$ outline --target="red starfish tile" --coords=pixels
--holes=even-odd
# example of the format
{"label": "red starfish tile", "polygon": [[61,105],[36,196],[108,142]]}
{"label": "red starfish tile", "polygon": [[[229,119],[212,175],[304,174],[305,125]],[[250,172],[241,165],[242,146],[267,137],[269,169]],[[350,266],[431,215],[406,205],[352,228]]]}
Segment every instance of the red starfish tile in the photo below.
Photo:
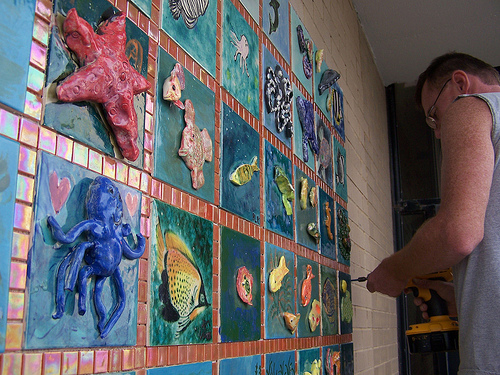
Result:
{"label": "red starfish tile", "polygon": [[59,84],[57,88],[57,95],[59,100],[67,102],[92,101],[103,104],[107,119],[114,133],[118,144],[124,157],[133,161],[137,159],[139,152],[136,142],[138,136],[137,125],[137,116],[133,103],[134,96],[149,89],[152,85],[131,66],[125,54],[126,41],[125,22],[125,14],[120,14],[112,17],[103,23],[95,33],[87,21],[78,16],[76,9],[70,9],[63,25],[63,29],[67,45],[75,53],[81,67]]}

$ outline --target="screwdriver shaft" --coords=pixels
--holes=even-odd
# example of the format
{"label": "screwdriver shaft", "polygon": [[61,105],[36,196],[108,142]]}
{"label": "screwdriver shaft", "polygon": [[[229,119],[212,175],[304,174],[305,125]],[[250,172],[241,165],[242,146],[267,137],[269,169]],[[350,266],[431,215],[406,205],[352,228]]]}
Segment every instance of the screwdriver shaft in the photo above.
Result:
{"label": "screwdriver shaft", "polygon": [[353,282],[353,281],[358,282],[363,282],[367,281],[367,277],[360,277],[358,278],[350,280]]}

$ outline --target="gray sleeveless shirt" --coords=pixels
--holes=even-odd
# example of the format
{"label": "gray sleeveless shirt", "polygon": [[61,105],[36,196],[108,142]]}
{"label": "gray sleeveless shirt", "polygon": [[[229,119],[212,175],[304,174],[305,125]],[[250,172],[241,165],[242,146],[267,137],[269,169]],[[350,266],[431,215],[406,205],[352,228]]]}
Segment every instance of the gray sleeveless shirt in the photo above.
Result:
{"label": "gray sleeveless shirt", "polygon": [[500,374],[500,218],[500,93],[473,94],[487,103],[491,111],[493,119],[493,126],[491,135],[495,159],[493,178],[486,213],[484,228],[484,238],[469,256],[464,259],[453,268],[457,305],[459,318],[460,370],[460,375],[485,375]]}

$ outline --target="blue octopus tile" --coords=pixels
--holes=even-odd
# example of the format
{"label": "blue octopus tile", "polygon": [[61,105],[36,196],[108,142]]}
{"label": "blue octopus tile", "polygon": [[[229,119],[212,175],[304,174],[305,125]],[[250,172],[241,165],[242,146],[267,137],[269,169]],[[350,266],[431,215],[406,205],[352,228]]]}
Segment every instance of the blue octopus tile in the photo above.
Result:
{"label": "blue octopus tile", "polygon": [[252,375],[261,373],[261,355],[252,355],[254,356],[249,356],[234,358],[220,360],[219,375],[231,375],[235,374],[244,375]]}
{"label": "blue octopus tile", "polygon": [[346,202],[348,202],[347,186],[346,151],[344,147],[334,137],[333,152],[333,163],[335,171],[335,192]]}
{"label": "blue octopus tile", "polygon": [[321,330],[319,325],[312,331],[311,326],[308,319],[311,312],[314,300],[320,302],[319,287],[319,266],[317,262],[314,262],[309,259],[298,256],[297,259],[297,276],[296,280],[297,300],[297,312],[300,316],[297,334],[298,337],[306,337],[321,336]]}
{"label": "blue octopus tile", "polygon": [[202,132],[205,128],[212,143],[211,161],[206,161],[200,166],[205,183],[196,189],[192,186],[194,181],[199,181],[199,174],[194,174],[196,180],[193,180],[193,174],[179,154],[183,137],[183,132],[186,126],[185,115],[186,111],[178,107],[171,102],[164,100],[162,95],[164,81],[169,77],[177,61],[160,47],[158,54],[158,72],[156,104],[156,117],[154,155],[154,167],[153,176],[189,193],[213,203],[214,195],[215,156],[213,151],[215,143],[215,94],[206,86],[183,67],[185,79],[185,88],[181,93],[180,101],[185,104],[188,99],[193,103],[196,127]]}
{"label": "blue octopus tile", "polygon": [[348,211],[342,207],[339,203],[336,203],[336,210],[335,214],[336,218],[337,236],[337,243],[338,253],[337,258],[340,263],[350,266],[351,244],[350,234],[350,230],[348,218]]}
{"label": "blue octopus tile", "polygon": [[321,374],[322,363],[321,360],[321,348],[317,347],[319,348],[315,348],[300,350],[298,350],[298,358],[297,363],[298,369],[298,373],[301,374],[309,373],[314,374]]}
{"label": "blue octopus tile", "polygon": [[[55,86],[78,68],[77,62],[72,59],[70,51],[66,48],[62,32],[58,26],[52,26],[47,57],[48,63],[45,83],[47,95],[43,121],[45,125],[114,157],[120,157],[121,153],[116,144],[116,140],[108,125],[102,105],[92,102],[82,102],[72,103],[59,101],[55,96]],[[131,64],[143,77],[147,78],[149,38],[143,31],[130,20],[126,18],[126,31],[127,39],[126,54]],[[109,2],[105,0],[78,0],[74,1],[56,0],[54,4],[54,12],[58,17],[65,16],[71,8],[75,8],[79,16],[88,22],[93,29],[97,29],[102,14],[109,10],[110,6]],[[139,150],[139,155],[135,161],[128,161],[131,165],[142,168],[143,164],[144,125],[145,119],[146,92],[134,96],[133,103],[137,118],[138,137],[136,142]]]}
{"label": "blue octopus tile", "polygon": [[225,227],[221,228],[221,247],[220,262],[221,266],[220,275],[220,331],[221,342],[230,342],[259,340],[261,335],[261,322],[260,273],[260,241]]}
{"label": "blue octopus tile", "polygon": [[317,160],[317,173],[320,178],[329,186],[333,189],[333,166],[332,137],[330,128],[325,124],[321,117],[316,114],[316,125],[317,123],[316,132],[318,141],[319,149]]}
{"label": "blue octopus tile", "polygon": [[[13,231],[17,183],[19,152],[19,143],[0,136],[0,201],[2,209],[2,215],[0,215],[0,250],[0,256],[3,260],[0,264],[0,280],[10,280],[10,264],[13,235]],[[5,347],[8,309],[9,301],[9,282],[2,282],[0,285],[0,353],[4,353]]]}
{"label": "blue octopus tile", "polygon": [[172,345],[208,343],[212,341],[212,331],[213,327],[212,312],[213,223],[209,221],[167,204],[158,200],[154,200],[151,222],[151,243],[150,318],[150,345]]}
{"label": "blue octopus tile", "polygon": [[0,82],[2,89],[0,92],[0,102],[20,112],[24,112],[27,83],[32,41],[32,34],[35,12],[36,0],[7,0],[2,2],[2,11],[0,14],[0,32],[2,36],[0,43],[0,66],[2,66],[0,74]]}
{"label": "blue octopus tile", "polygon": [[331,268],[321,265],[321,280],[320,284],[322,307],[322,336],[339,334],[339,321],[338,317],[339,311],[337,278],[337,271]]}
{"label": "blue octopus tile", "polygon": [[295,375],[295,351],[288,351],[286,352],[281,352],[266,354],[265,357],[266,375]]}
{"label": "blue octopus tile", "polygon": [[151,17],[151,14],[152,0],[131,0],[131,2],[135,4],[146,16]]}
{"label": "blue octopus tile", "polygon": [[283,315],[284,312],[295,314],[294,271],[294,254],[289,251],[268,243],[265,243],[265,264],[264,268],[265,298],[265,338],[268,339],[295,337],[295,333],[293,333],[286,327]]}
{"label": "blue octopus tile", "polygon": [[353,328],[352,324],[353,310],[351,288],[351,279],[350,275],[339,271],[339,293],[340,315],[340,334],[347,334],[352,333]]}
{"label": "blue octopus tile", "polygon": [[215,77],[216,69],[216,47],[217,1],[213,0],[197,0],[193,1],[183,0],[171,0],[162,7],[163,8],[161,28],[213,77]]}
{"label": "blue octopus tile", "polygon": [[287,0],[272,0],[270,1],[263,1],[263,30],[278,50],[279,52],[288,63],[290,62],[290,51],[289,46],[290,42],[289,25],[289,9],[288,11],[289,4]]}
{"label": "blue octopus tile", "polygon": [[221,145],[222,153],[221,160],[220,193],[221,207],[238,215],[260,226],[260,190],[261,166],[259,142],[259,134],[235,112],[223,102],[222,115],[222,138]]}
{"label": "blue octopus tile", "polygon": [[[307,77],[305,73],[303,60],[307,58],[307,52],[301,52],[297,28],[302,29],[303,39],[311,41],[309,34],[297,14],[293,7],[290,7],[291,11],[290,10],[291,38],[290,42],[291,46],[291,61],[292,71],[311,96],[313,91],[312,86],[312,79]],[[310,69],[314,69],[313,64]]]}
{"label": "blue octopus tile", "polygon": [[322,347],[322,354],[323,358],[322,360],[324,371],[322,372],[326,375],[335,375],[340,374],[341,365],[340,354],[340,345],[331,345]]}
{"label": "blue octopus tile", "polygon": [[[293,84],[293,101],[292,105],[293,111],[293,126],[294,130],[293,135],[293,150],[295,155],[301,160],[310,168],[314,171],[314,163],[315,155],[307,138],[304,134],[304,130],[298,114],[296,101],[299,96],[303,98],[304,97],[297,87]],[[307,153],[307,157],[303,156]],[[304,160],[307,158],[307,161]]]}
{"label": "blue octopus tile", "polygon": [[194,363],[182,365],[173,366],[157,368],[147,370],[147,375],[161,375],[165,374],[174,375],[212,375],[212,362],[204,362],[200,363]]}
{"label": "blue octopus tile", "polygon": [[[269,142],[265,141],[265,200],[265,228],[292,239],[294,235],[293,218],[294,194],[293,190],[292,169],[292,164],[290,160],[273,146]],[[281,181],[283,181],[282,188],[285,193],[282,193],[276,181],[278,173],[282,176]],[[291,210],[291,214],[287,214],[283,197],[284,194],[289,197],[285,199]]]}
{"label": "blue octopus tile", "polygon": [[332,122],[336,131],[343,140],[345,140],[344,112],[344,101],[343,92],[337,81],[332,87],[332,115],[331,113],[332,118]]}
{"label": "blue octopus tile", "polygon": [[296,242],[315,251],[318,251],[319,235],[320,235],[317,218],[317,196],[316,185],[312,179],[309,177],[295,165],[295,187],[296,237]]}
{"label": "blue octopus tile", "polygon": [[[73,347],[124,346],[136,345],[138,277],[138,259],[145,250],[145,241],[140,232],[141,192],[116,182],[42,151],[38,157],[33,241],[28,260],[28,294],[25,339],[25,349],[40,349]],[[111,219],[116,227],[113,232],[101,223]],[[119,260],[116,264],[109,262],[114,258]],[[86,264],[94,264],[91,270]],[[100,233],[114,233],[106,236]],[[118,216],[120,225],[115,223]],[[80,276],[77,282],[76,277],[78,272]],[[97,306],[96,299],[102,303]]]}
{"label": "blue octopus tile", "polygon": [[335,202],[331,196],[326,193],[323,189],[319,188],[319,204],[318,208],[319,214],[319,227],[321,236],[320,243],[320,248],[321,254],[331,259],[336,259],[335,234]]}
{"label": "blue octopus tile", "polygon": [[291,140],[293,133],[293,119],[291,116],[291,105],[293,101],[293,89],[288,75],[274,57],[263,44],[262,46],[263,51],[262,62],[262,102],[264,117],[264,125],[269,130],[282,142],[289,148],[291,147]]}
{"label": "blue octopus tile", "polygon": [[260,100],[259,91],[259,40],[257,35],[232,3],[231,0],[223,0],[222,25],[222,66],[221,70],[222,78],[222,86],[248,110],[254,117],[259,118],[259,104]]}
{"label": "blue octopus tile", "polygon": [[340,348],[341,356],[340,354],[341,360],[341,375],[354,375],[354,352],[353,343],[347,343],[345,344],[341,344],[341,350]]}

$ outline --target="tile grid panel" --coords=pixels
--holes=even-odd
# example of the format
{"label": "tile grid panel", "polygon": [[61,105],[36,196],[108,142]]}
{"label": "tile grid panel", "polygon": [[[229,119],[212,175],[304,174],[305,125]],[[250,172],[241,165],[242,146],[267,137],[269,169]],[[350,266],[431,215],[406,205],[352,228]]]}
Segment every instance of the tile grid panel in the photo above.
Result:
{"label": "tile grid panel", "polygon": [[[21,143],[16,201],[6,340],[6,352],[0,356],[1,374],[88,374],[135,370],[138,375],[147,373],[145,369],[186,363],[210,361],[246,355],[255,355],[351,342],[353,334],[229,343],[219,343],[219,239],[220,225],[231,228],[261,241],[261,268],[264,268],[264,241],[289,250],[296,254],[348,274],[350,268],[292,241],[219,208],[219,197],[220,114],[222,102],[227,104],[268,141],[300,168],[337,202],[346,208],[346,203],[323,181],[240,104],[219,85],[221,78],[221,0],[218,1],[217,22],[217,56],[216,79],[210,76],[160,29],[161,0],[152,0],[151,19],[126,0],[110,1],[149,36],[148,71],[147,79],[152,85],[146,96],[146,108],[144,146],[144,171],[138,170],[40,125],[43,111],[42,86],[33,80],[28,81],[24,115],[9,109],[0,108],[0,134]],[[139,274],[137,343],[135,347],[89,349],[72,349],[68,351],[22,352],[24,308],[28,255],[32,225],[36,158],[38,150],[42,150],[142,191],[141,233],[147,238],[146,251],[139,261]],[[154,347],[147,345],[148,301],[148,269],[151,203],[152,199],[157,199],[214,222],[213,300],[214,312],[213,344]],[[152,177],[156,65],[158,46],[163,48],[216,94],[215,185],[216,193],[214,205],[203,201]],[[47,58],[48,33],[52,11],[51,0],[37,0],[30,64],[29,70],[44,75]],[[287,73],[306,99],[312,99],[292,72],[289,66],[239,1],[231,0]],[[262,319],[264,323],[264,275],[262,275],[261,285]],[[332,129],[331,124],[321,112],[317,111],[325,123]],[[344,145],[343,140],[332,130],[339,142]],[[262,324],[260,337],[264,337],[264,325]],[[214,362],[214,374],[218,374],[218,368]],[[262,20],[262,5],[259,13]],[[263,153],[261,142],[261,161]]]}

